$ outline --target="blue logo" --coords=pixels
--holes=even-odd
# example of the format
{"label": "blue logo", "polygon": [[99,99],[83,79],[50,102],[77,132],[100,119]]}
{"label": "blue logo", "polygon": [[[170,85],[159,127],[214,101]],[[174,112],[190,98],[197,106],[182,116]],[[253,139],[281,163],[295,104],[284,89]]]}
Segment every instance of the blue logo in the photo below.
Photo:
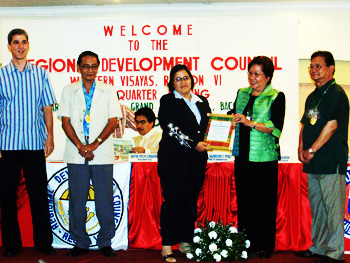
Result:
{"label": "blue logo", "polygon": [[[75,241],[72,240],[69,231],[69,199],[68,176],[68,170],[67,167],[61,169],[54,173],[48,181],[48,186],[47,184],[50,218],[52,231],[55,236],[62,241],[70,245],[74,245]],[[86,224],[86,230],[91,241],[90,247],[94,247],[98,245],[96,243],[100,227],[95,210],[95,194],[93,186],[90,181],[90,186],[88,198],[86,205],[86,211],[87,215]],[[123,197],[122,192],[117,182],[113,179],[113,203],[114,211],[115,231],[119,226],[124,213]]]}
{"label": "blue logo", "polygon": [[346,180],[346,194],[345,207],[344,226],[344,236],[349,239],[350,239],[350,167],[349,165],[347,169]]}

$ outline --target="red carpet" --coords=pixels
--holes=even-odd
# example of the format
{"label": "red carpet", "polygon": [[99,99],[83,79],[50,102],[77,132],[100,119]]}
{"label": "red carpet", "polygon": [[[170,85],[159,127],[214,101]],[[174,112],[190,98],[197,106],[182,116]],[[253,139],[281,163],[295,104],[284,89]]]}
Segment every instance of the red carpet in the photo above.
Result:
{"label": "red carpet", "polygon": [[[53,256],[43,256],[31,248],[23,248],[18,256],[14,258],[7,258],[3,257],[3,250],[1,247],[0,252],[0,262],[5,263],[36,263],[40,258],[49,263],[106,263],[110,262],[117,263],[115,262],[126,263],[159,263],[164,262],[161,257],[159,250],[140,250],[118,251],[116,257],[112,258],[106,258],[97,251],[90,251],[89,253],[76,258],[69,258],[64,255],[69,251],[65,249],[57,250],[57,255]],[[249,263],[313,263],[315,259],[305,259],[296,257],[292,251],[279,251],[274,253],[270,259],[265,259],[253,258],[248,260]],[[187,263],[194,262],[187,259],[177,251],[174,252],[178,263]],[[346,255],[346,262],[350,262],[350,255]],[[234,261],[238,263],[243,261]]]}

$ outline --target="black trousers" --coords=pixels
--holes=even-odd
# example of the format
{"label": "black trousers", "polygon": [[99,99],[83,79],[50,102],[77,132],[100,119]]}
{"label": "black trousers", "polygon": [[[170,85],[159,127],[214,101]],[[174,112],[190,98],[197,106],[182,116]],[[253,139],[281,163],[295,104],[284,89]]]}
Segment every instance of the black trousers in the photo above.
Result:
{"label": "black trousers", "polygon": [[167,169],[163,170],[158,168],[158,172],[163,192],[164,201],[161,207],[161,215],[160,219],[162,242],[162,246],[174,245],[183,242],[193,243],[194,228],[197,217],[197,201],[204,182],[206,167],[206,159],[205,162],[199,163],[194,162],[190,167],[178,167],[175,169]]}
{"label": "black trousers", "polygon": [[46,166],[45,158],[43,150],[34,151],[26,150],[18,151],[1,151],[2,157],[0,160],[0,194],[1,216],[1,230],[3,246],[6,251],[19,251],[22,246],[20,231],[17,216],[17,190],[21,175],[21,168],[23,172],[25,178],[27,190],[30,202],[33,227],[33,238],[36,249],[44,249],[51,246],[53,240],[50,222],[50,218],[48,206],[47,181]]}
{"label": "black trousers", "polygon": [[239,231],[245,231],[251,243],[250,251],[257,251],[259,250],[272,252],[275,248],[276,224],[277,197],[278,177],[278,161],[266,162],[251,162],[237,158],[235,159],[235,178],[237,199],[238,211],[238,225]]}

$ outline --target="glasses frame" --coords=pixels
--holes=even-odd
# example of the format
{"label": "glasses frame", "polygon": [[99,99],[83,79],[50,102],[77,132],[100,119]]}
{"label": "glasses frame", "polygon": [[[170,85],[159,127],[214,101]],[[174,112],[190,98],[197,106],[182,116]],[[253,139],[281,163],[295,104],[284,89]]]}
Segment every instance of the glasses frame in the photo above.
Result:
{"label": "glasses frame", "polygon": [[91,70],[96,71],[98,70],[99,66],[97,65],[91,65],[86,64],[79,66],[79,67],[85,71],[87,71],[91,69]]}
{"label": "glasses frame", "polygon": [[191,79],[190,76],[183,76],[185,77],[180,78],[182,77],[178,77],[174,79],[174,82],[180,82],[184,81],[182,80],[187,81]]}
{"label": "glasses frame", "polygon": [[252,72],[248,71],[247,73],[248,77],[252,77],[253,76],[258,77],[262,75],[266,75],[264,73],[256,72]]}
{"label": "glasses frame", "polygon": [[319,71],[324,67],[326,67],[320,64],[314,64],[316,65],[310,64],[310,66],[308,68],[309,71],[314,70]]}
{"label": "glasses frame", "polygon": [[147,123],[149,123],[149,121],[143,120],[139,121],[135,120],[136,125],[140,125],[138,124],[145,125]]}

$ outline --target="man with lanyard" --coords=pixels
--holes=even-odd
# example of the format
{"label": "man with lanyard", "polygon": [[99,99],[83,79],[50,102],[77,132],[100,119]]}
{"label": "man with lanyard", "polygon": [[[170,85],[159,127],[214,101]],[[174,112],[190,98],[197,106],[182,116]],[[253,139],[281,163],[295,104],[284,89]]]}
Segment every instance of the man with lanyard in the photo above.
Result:
{"label": "man with lanyard", "polygon": [[296,252],[297,257],[320,257],[314,262],[344,262],[344,218],[346,186],[345,178],[347,169],[348,151],[348,143],[349,101],[342,87],[337,84],[333,77],[335,70],[335,62],[332,54],[327,51],[317,51],[312,55],[309,70],[311,78],[316,83],[316,88],[308,97],[305,104],[305,112],[301,121],[301,128],[299,140],[298,155],[300,161],[304,164],[303,171],[307,173],[308,183],[308,192],[312,216],[312,240],[313,244],[308,250]]}
{"label": "man with lanyard", "polygon": [[69,199],[69,229],[72,239],[76,241],[74,248],[66,254],[71,258],[89,252],[90,239],[86,230],[86,203],[89,193],[91,178],[94,190],[96,212],[100,227],[97,243],[101,253],[108,257],[114,257],[115,253],[111,246],[111,240],[115,234],[113,203],[113,171],[114,157],[113,142],[111,136],[117,125],[117,118],[122,116],[120,106],[115,88],[104,84],[95,80],[100,62],[97,54],[90,51],[85,51],[78,56],[77,68],[81,75],[81,80],[64,88],[60,102],[58,116],[62,117],[62,126],[67,136],[65,150],[63,159],[68,165]]}
{"label": "man with lanyard", "polygon": [[53,131],[53,119],[52,106],[56,101],[50,82],[47,71],[41,67],[35,66],[27,62],[27,56],[29,49],[28,33],[22,29],[14,29],[8,35],[8,49],[12,54],[12,61],[0,70],[0,189],[1,211],[1,224],[2,244],[5,250],[4,257],[13,257],[18,254],[22,246],[20,232],[17,217],[17,190],[22,170],[25,178],[27,190],[30,202],[33,226],[33,235],[35,248],[43,254],[52,255],[57,254],[51,245],[53,241],[48,207],[46,163],[45,157],[52,153],[54,148]]}

